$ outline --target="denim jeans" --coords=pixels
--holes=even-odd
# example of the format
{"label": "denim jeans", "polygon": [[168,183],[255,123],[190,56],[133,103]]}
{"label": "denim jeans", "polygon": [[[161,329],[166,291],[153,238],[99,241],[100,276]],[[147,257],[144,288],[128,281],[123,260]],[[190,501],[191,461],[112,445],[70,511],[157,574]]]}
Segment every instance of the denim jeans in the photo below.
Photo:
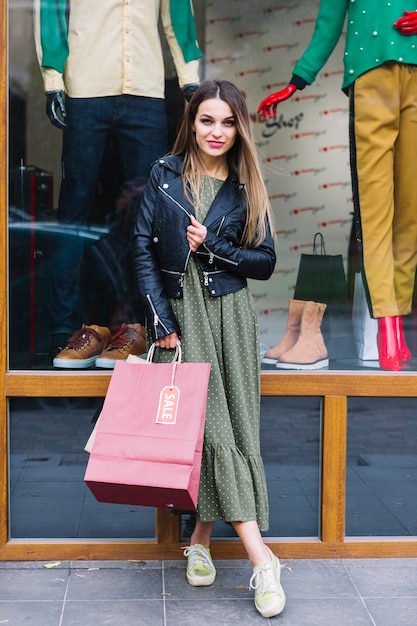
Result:
{"label": "denim jeans", "polygon": [[[136,180],[138,185],[145,184],[149,174],[151,163],[166,152],[167,130],[165,103],[163,99],[126,95],[89,98],[66,98],[66,122],[68,127],[63,132],[62,165],[62,177],[58,209],[58,223],[82,227],[86,224],[94,194],[108,131],[112,130],[117,137],[125,181]],[[72,333],[79,323],[77,319],[80,285],[80,267],[83,245],[81,236],[68,242],[65,237],[58,237],[56,244],[51,280],[50,327],[51,333]]]}

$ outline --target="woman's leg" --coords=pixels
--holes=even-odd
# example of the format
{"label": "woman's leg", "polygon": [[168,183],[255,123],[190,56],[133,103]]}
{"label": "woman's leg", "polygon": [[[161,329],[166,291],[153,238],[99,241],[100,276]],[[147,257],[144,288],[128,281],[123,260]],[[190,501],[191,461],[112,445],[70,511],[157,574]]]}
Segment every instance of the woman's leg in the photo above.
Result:
{"label": "woman's leg", "polygon": [[246,522],[233,522],[232,524],[235,530],[242,542],[249,558],[253,566],[263,563],[269,562],[271,559],[270,555],[265,545],[259,529],[259,527],[256,521],[248,521]]}
{"label": "woman's leg", "polygon": [[202,545],[208,549],[210,545],[211,533],[215,522],[201,522],[197,520],[195,526],[194,530],[191,537],[190,544],[193,545],[198,544]]}
{"label": "woman's leg", "polygon": [[278,558],[265,545],[256,521],[249,521],[245,522],[233,522],[233,526],[242,541],[253,567],[253,573],[250,582],[250,587],[254,589],[255,593],[255,607],[262,616],[267,618],[280,614],[285,606],[286,598],[280,582],[281,567]]}

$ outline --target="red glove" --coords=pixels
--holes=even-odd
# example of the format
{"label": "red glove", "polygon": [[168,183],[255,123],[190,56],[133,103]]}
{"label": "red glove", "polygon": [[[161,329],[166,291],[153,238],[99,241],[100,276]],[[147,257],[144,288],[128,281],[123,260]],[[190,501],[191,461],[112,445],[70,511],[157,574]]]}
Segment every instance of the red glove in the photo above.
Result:
{"label": "red glove", "polygon": [[404,11],[404,16],[400,17],[393,25],[400,34],[405,35],[412,35],[417,34],[417,11]]}
{"label": "red glove", "polygon": [[279,103],[288,99],[292,96],[297,89],[297,87],[290,83],[286,88],[278,92],[274,93],[270,95],[261,102],[258,108],[258,113],[262,113],[264,117],[268,117],[271,118],[276,116],[277,107]]}

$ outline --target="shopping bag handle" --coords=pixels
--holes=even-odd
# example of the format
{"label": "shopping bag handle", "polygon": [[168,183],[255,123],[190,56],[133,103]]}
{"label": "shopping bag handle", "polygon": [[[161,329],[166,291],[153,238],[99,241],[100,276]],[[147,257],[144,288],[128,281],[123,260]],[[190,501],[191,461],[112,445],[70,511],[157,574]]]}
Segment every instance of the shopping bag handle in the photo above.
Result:
{"label": "shopping bag handle", "polygon": [[[326,252],[324,240],[322,233],[318,232],[314,235],[313,244],[313,253],[314,255],[318,255],[318,248],[320,245],[320,255],[326,255]],[[320,242],[321,243],[317,243],[317,238]]]}
{"label": "shopping bag handle", "polygon": [[[174,385],[174,381],[176,368],[177,364],[182,362],[182,353],[181,344],[179,339],[176,344],[174,358],[173,356],[172,365],[173,363],[171,382],[171,389]],[[146,364],[152,363],[156,346],[155,343],[152,343],[148,351],[146,362]]]}
{"label": "shopping bag handle", "polygon": [[[177,341],[175,349],[175,353],[173,358],[172,363],[178,362],[181,363],[182,361],[182,352],[181,345],[180,341]],[[153,360],[154,355],[156,347],[155,343],[152,343],[148,351],[146,362],[150,364]]]}

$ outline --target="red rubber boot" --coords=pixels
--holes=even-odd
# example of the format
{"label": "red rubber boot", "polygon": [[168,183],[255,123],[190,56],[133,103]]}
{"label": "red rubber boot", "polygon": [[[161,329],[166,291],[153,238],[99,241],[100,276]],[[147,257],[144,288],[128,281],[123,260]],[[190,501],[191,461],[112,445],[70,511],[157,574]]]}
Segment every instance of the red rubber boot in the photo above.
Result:
{"label": "red rubber boot", "polygon": [[378,318],[378,326],[377,341],[379,357],[379,362],[381,369],[392,371],[398,371],[402,370],[402,365],[397,338],[396,321],[396,316],[388,316],[384,317]]}
{"label": "red rubber boot", "polygon": [[402,362],[406,362],[411,360],[412,354],[406,342],[403,326],[403,321],[402,316],[397,316],[395,319],[396,323],[397,343],[398,341],[399,354]]}

